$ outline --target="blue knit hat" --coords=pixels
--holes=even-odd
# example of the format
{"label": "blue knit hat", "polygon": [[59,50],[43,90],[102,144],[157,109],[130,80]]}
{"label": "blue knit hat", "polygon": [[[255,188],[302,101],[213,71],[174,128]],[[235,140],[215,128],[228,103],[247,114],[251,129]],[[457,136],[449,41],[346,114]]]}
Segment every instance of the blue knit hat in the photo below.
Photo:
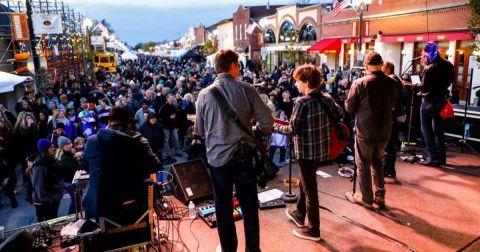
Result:
{"label": "blue knit hat", "polygon": [[428,65],[432,64],[438,56],[439,54],[438,49],[438,45],[437,43],[433,41],[430,41],[426,43],[423,49],[425,52],[423,55],[423,61]]}
{"label": "blue knit hat", "polygon": [[39,153],[44,153],[53,145],[52,142],[47,139],[39,139],[39,140],[37,144],[37,148]]}
{"label": "blue knit hat", "polygon": [[71,143],[71,140],[66,137],[62,136],[60,136],[57,141],[58,145],[58,146],[60,149],[64,147],[66,145]]}

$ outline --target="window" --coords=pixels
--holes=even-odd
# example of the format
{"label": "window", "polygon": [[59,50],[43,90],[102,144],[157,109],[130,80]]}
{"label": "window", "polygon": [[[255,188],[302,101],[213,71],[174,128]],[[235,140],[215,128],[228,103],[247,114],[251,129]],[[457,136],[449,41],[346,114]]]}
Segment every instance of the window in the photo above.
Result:
{"label": "window", "polygon": [[246,40],[247,36],[247,30],[248,24],[244,24],[244,37]]}
{"label": "window", "polygon": [[279,42],[289,42],[293,40],[294,41],[296,40],[295,31],[295,29],[293,25],[290,21],[285,21],[281,26],[280,31]]}
{"label": "window", "polygon": [[317,41],[316,30],[315,32],[315,27],[314,25],[310,23],[307,23],[303,25],[300,31],[300,42],[313,42]]}
{"label": "window", "polygon": [[276,41],[275,34],[273,30],[271,29],[269,29],[265,32],[264,41],[265,44],[270,43],[275,43]]}

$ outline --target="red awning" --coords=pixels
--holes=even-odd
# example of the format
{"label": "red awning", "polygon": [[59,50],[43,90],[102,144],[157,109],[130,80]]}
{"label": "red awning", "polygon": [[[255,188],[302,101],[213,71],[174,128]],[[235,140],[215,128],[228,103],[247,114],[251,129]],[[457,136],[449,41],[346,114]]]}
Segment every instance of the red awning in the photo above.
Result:
{"label": "red awning", "polygon": [[416,42],[437,41],[441,41],[464,40],[469,40],[474,39],[474,36],[465,31],[456,31],[452,32],[442,32],[422,33],[412,34],[390,35],[386,35],[381,37],[381,41],[389,43],[402,42]]}
{"label": "red awning", "polygon": [[340,53],[341,47],[341,42],[339,38],[325,38],[327,39],[323,39],[307,49],[307,53],[310,54],[332,53]]}

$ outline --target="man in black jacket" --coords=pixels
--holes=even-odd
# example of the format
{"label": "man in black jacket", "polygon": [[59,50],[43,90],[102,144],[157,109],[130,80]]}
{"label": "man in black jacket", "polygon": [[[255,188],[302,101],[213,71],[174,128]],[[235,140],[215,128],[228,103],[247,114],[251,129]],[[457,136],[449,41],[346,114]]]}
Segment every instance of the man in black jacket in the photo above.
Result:
{"label": "man in black jacket", "polygon": [[147,118],[147,119],[140,128],[139,130],[142,135],[147,139],[151,147],[153,152],[159,157],[161,158],[161,150],[163,146],[164,137],[163,134],[163,129],[161,124],[159,123],[155,113],[153,112],[149,112]]}
{"label": "man in black jacket", "polygon": [[134,200],[140,205],[145,204],[147,197],[147,187],[144,182],[148,177],[150,173],[154,173],[161,169],[161,163],[157,157],[153,152],[147,140],[140,133],[130,130],[133,122],[127,109],[122,108],[115,108],[111,110],[109,117],[109,123],[107,128],[99,130],[98,134],[92,136],[88,139],[84,153],[84,162],[85,168],[90,174],[89,188],[84,199],[85,214],[87,218],[92,218],[101,216],[113,218],[121,215],[123,203]]}
{"label": "man in black jacket", "polygon": [[56,218],[60,202],[63,196],[64,184],[62,174],[54,159],[54,154],[55,148],[52,143],[52,142],[46,139],[40,139],[37,144],[38,152],[39,153],[32,166],[31,175],[31,179],[33,187],[32,199],[36,210],[37,220],[39,222],[45,221],[51,219]]}
{"label": "man in black jacket", "polygon": [[423,74],[421,90],[422,102],[420,110],[421,114],[421,126],[426,146],[428,157],[422,164],[429,166],[446,165],[446,154],[445,139],[443,127],[443,122],[440,113],[446,103],[446,98],[449,93],[448,87],[455,81],[454,68],[451,63],[440,56],[438,49],[438,44],[434,42],[427,42],[423,49],[422,62],[426,67]]}
{"label": "man in black jacket", "polygon": [[175,98],[173,94],[168,94],[167,99],[167,103],[160,108],[159,115],[163,127],[164,137],[164,143],[163,145],[165,157],[167,163],[175,163],[176,161],[172,156],[176,154],[176,152],[180,150],[180,146],[179,142],[178,131],[177,109],[175,105]]}

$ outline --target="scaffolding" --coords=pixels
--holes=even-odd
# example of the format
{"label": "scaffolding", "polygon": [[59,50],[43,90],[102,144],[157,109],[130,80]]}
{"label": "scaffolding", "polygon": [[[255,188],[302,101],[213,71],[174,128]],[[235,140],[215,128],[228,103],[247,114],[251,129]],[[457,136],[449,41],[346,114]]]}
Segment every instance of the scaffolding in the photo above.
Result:
{"label": "scaffolding", "polygon": [[41,59],[52,83],[60,80],[71,74],[75,75],[83,71],[89,46],[87,35],[82,32],[82,23],[85,17],[72,9],[61,0],[22,0],[18,1],[10,0],[0,0],[0,15],[2,22],[0,25],[0,36],[0,45],[9,45],[4,48],[0,47],[0,65],[5,64],[13,64],[15,70],[26,70],[26,61],[19,61],[15,59],[14,55],[27,51],[32,52],[32,41],[17,41],[12,33],[12,28],[11,13],[27,13],[26,1],[30,1],[32,15],[41,14],[49,14],[60,15],[63,29],[62,33],[56,34],[47,34],[35,35],[33,41],[35,45],[35,52]]}

